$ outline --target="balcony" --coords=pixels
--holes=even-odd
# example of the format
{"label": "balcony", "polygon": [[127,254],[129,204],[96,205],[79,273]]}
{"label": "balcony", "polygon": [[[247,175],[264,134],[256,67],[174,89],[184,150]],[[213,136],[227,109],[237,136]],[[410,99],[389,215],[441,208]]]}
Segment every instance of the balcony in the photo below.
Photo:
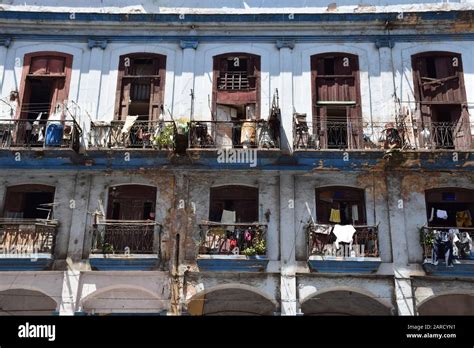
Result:
{"label": "balcony", "polygon": [[92,227],[92,244],[90,258],[89,256],[91,267],[96,270],[149,270],[158,268],[161,257],[161,224],[150,220],[103,220]]}
{"label": "balcony", "polygon": [[179,144],[184,143],[185,149],[188,141],[186,131],[176,125],[174,121],[148,121],[134,120],[133,118],[125,121],[113,121],[109,123],[103,122],[92,122],[89,137],[89,149],[142,149],[165,150],[175,150]]}
{"label": "balcony", "polygon": [[54,259],[54,251],[55,241],[58,225],[58,220],[34,219],[12,219],[4,218],[0,220],[0,271],[7,271],[30,270],[30,271],[45,270],[50,268]]}
{"label": "balcony", "polygon": [[316,272],[333,273],[373,273],[377,271],[381,263],[379,255],[378,230],[378,226],[353,226],[355,231],[352,237],[352,241],[348,243],[339,242],[333,232],[336,225],[309,223],[306,228],[308,239],[308,263],[311,270]]}
{"label": "balcony", "polygon": [[431,227],[423,226],[420,230],[420,240],[423,250],[423,256],[424,258],[423,267],[426,273],[430,275],[440,276],[463,277],[474,277],[474,253],[472,240],[474,237],[474,228],[446,227]]}
{"label": "balcony", "polygon": [[1,147],[9,149],[12,148],[18,148],[39,149],[43,148],[54,149],[72,149],[77,152],[80,146],[80,139],[82,131],[78,124],[74,121],[64,121],[38,120],[34,121],[25,119],[17,119],[15,120],[0,120],[0,129]]}
{"label": "balcony", "polygon": [[301,115],[294,117],[293,127],[294,141],[294,150],[329,150],[333,149],[384,150],[398,149],[403,150],[438,150],[442,149],[449,150],[461,150],[469,148],[470,134],[456,122],[431,122],[427,125],[407,122],[402,123],[390,122],[356,122],[352,121],[346,122],[319,122],[315,124],[306,121]]}
{"label": "balcony", "polygon": [[269,261],[266,255],[266,239],[267,225],[256,223],[236,223],[232,224],[204,221],[199,225],[200,229],[201,241],[199,247],[199,254],[197,258],[197,263],[200,271],[218,271],[225,272],[229,271],[240,272],[264,272]]}
{"label": "balcony", "polygon": [[190,140],[189,147],[192,149],[207,149],[230,148],[249,148],[262,150],[265,149],[279,149],[280,145],[278,136],[279,132],[271,123],[265,120],[236,120],[234,121],[192,121],[190,124]]}

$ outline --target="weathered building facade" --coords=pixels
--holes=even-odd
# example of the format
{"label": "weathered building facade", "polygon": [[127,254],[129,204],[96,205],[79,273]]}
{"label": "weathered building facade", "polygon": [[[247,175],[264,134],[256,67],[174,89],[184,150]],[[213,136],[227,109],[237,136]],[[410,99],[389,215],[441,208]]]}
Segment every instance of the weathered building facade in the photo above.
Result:
{"label": "weathered building facade", "polygon": [[206,1],[141,1],[135,5],[128,1],[76,1],[74,7],[64,7],[60,1],[12,1],[1,5],[0,18],[0,129],[2,137],[0,152],[0,314],[104,314],[127,313],[214,315],[224,314],[287,315],[387,315],[474,314],[474,253],[472,249],[474,202],[474,26],[474,1],[467,0],[453,2],[418,0],[415,5],[401,0],[371,1],[364,5],[352,0],[312,5],[305,1],[220,1],[218,6]]}

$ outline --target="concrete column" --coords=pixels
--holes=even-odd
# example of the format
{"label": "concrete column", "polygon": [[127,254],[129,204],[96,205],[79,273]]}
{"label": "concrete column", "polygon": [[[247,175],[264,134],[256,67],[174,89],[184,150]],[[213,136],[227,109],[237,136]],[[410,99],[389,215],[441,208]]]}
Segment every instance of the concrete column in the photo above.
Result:
{"label": "concrete column", "polygon": [[2,91],[4,76],[5,67],[8,48],[9,47],[11,43],[11,39],[9,38],[3,38],[1,39],[0,40],[0,92]]}
{"label": "concrete column", "polygon": [[76,309],[79,284],[80,275],[80,271],[72,269],[72,264],[68,261],[67,270],[64,274],[62,292],[60,307],[59,311],[59,315],[74,315]]}
{"label": "concrete column", "polygon": [[104,51],[107,46],[107,40],[88,39],[88,48],[90,49],[89,60],[89,65],[87,74],[83,74],[83,78],[81,78],[81,88],[79,96],[79,104],[81,108],[82,115],[81,115],[83,131],[83,144],[87,149],[88,143],[88,137],[90,130],[89,116],[86,115],[86,111],[93,120],[97,120],[99,117],[98,113],[102,78],[102,70]]}
{"label": "concrete column", "polygon": [[414,302],[414,296],[412,288],[411,279],[402,276],[404,275],[396,271],[394,281],[396,302],[397,306],[398,315],[405,316],[411,316],[415,315]]}
{"label": "concrete column", "polygon": [[391,238],[393,261],[394,267],[402,271],[408,267],[409,260],[408,253],[407,228],[404,211],[405,207],[405,203],[401,194],[401,176],[387,175],[387,193],[388,207],[389,231],[391,234]]}
{"label": "concrete column", "polygon": [[101,82],[102,72],[102,68],[104,51],[107,46],[107,40],[102,40],[88,39],[88,47],[91,49],[90,54],[89,69],[87,77],[87,94],[86,92],[87,100],[87,109],[91,115],[92,119],[97,119],[98,104],[100,99]]}
{"label": "concrete column", "polygon": [[180,46],[182,49],[182,65],[181,74],[176,81],[176,87],[174,97],[174,108],[175,118],[185,117],[190,119],[193,106],[191,99],[191,90],[194,90],[195,52],[198,46],[198,41],[181,41]]}
{"label": "concrete column", "polygon": [[281,115],[281,147],[283,151],[291,152],[293,144],[293,133],[292,129],[293,119],[293,72],[293,63],[292,50],[295,44],[294,41],[277,40],[276,46],[280,51],[280,87],[279,91]]}
{"label": "concrete column", "polygon": [[382,119],[386,121],[394,121],[397,113],[395,94],[395,89],[393,72],[392,49],[394,45],[393,41],[386,39],[377,40],[375,44],[379,51],[380,73],[380,104],[382,115]]}
{"label": "concrete column", "polygon": [[281,282],[280,286],[281,306],[281,315],[296,315],[297,309],[296,269],[295,246],[295,240],[296,236],[295,227],[295,217],[294,202],[295,198],[294,181],[294,176],[291,174],[280,174],[280,228]]}
{"label": "concrete column", "polygon": [[89,174],[81,173],[76,176],[74,194],[72,200],[69,200],[70,209],[72,210],[72,215],[69,236],[68,251],[67,255],[74,262],[79,262],[82,258],[84,245],[83,241],[84,241],[86,231],[88,231],[91,226],[87,225],[90,220],[88,218],[88,210],[91,187],[91,177]]}

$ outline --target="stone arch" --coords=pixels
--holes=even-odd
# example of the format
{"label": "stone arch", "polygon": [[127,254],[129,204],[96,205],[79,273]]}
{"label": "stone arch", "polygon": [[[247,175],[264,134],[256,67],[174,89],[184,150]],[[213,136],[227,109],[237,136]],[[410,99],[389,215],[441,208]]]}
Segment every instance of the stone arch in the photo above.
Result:
{"label": "stone arch", "polygon": [[376,295],[368,291],[361,289],[356,289],[348,287],[337,287],[335,288],[325,289],[320,291],[316,291],[306,297],[301,303],[301,311],[306,315],[345,315],[349,316],[358,315],[393,315],[393,306],[386,301],[378,299]]}
{"label": "stone arch", "polygon": [[272,316],[277,307],[277,302],[264,292],[254,287],[243,284],[226,284],[212,287],[199,292],[190,298],[187,302],[188,312],[192,315],[241,315]]}
{"label": "stone arch", "polygon": [[143,287],[127,285],[114,285],[97,290],[89,294],[80,301],[80,309],[84,312],[91,314],[133,313],[158,313],[167,309],[167,301],[161,298],[151,291]]}
{"label": "stone arch", "polygon": [[425,315],[441,315],[446,316],[453,315],[472,315],[474,312],[474,293],[462,292],[447,292],[439,294],[430,297],[421,302],[417,307],[418,315],[424,316]]}
{"label": "stone arch", "polygon": [[58,311],[58,305],[57,301],[45,293],[37,289],[19,288],[14,288],[12,289],[5,289],[0,291],[0,315],[16,315],[14,316],[23,315],[50,315]]}

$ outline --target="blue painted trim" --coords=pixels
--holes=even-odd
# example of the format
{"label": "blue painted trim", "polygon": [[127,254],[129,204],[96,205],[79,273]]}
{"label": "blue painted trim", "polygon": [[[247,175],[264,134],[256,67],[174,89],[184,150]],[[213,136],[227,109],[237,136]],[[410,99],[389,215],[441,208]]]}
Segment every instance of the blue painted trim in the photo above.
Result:
{"label": "blue painted trim", "polygon": [[[318,22],[337,22],[341,21],[354,22],[358,22],[377,21],[383,24],[387,21],[397,22],[401,24],[407,23],[406,19],[401,21],[396,18],[400,13],[394,12],[360,13],[322,13],[312,14],[296,13],[290,16],[291,12],[284,14],[171,14],[125,14],[95,13],[53,12],[15,11],[0,11],[0,19],[4,19],[18,21],[24,20],[39,21],[65,21],[70,23],[79,22],[129,22],[180,23],[211,23],[215,22],[236,23],[255,23],[270,22],[285,23]],[[433,21],[446,20],[451,21],[472,19],[474,15],[474,11],[470,10],[464,11],[431,11],[405,12],[405,18],[416,19],[417,24],[421,21]],[[71,19],[71,13],[74,13],[74,19]]]}
{"label": "blue painted trim", "polygon": [[[355,150],[349,151],[297,151],[290,155],[284,155],[280,151],[268,150],[257,151],[257,166],[251,167],[249,163],[217,163],[217,151],[198,151],[194,155],[177,157],[170,156],[171,151],[141,150],[90,151],[84,155],[78,154],[71,150],[57,150],[51,149],[39,153],[27,150],[21,151],[22,161],[15,161],[15,151],[7,150],[0,150],[0,169],[61,170],[87,171],[161,169],[211,170],[282,171],[323,171],[327,170],[350,171],[363,171],[370,170],[377,166],[381,169],[414,171],[423,170],[433,170],[474,171],[474,151],[457,151],[459,162],[452,162],[453,151],[442,151],[422,152],[408,151],[397,154],[401,158],[388,162],[384,157],[385,151]],[[130,161],[124,161],[124,152],[130,152]],[[344,157],[345,152],[349,153],[349,160],[345,162]]]}
{"label": "blue painted trim", "polygon": [[343,260],[308,260],[308,264],[312,272],[327,273],[364,273],[364,274],[377,272],[378,269],[381,264],[381,260],[378,258],[369,259],[371,258],[365,258],[365,260],[360,260],[354,261],[347,258]]}
{"label": "blue painted trim", "polygon": [[265,272],[269,260],[267,257],[259,256],[251,256],[244,258],[235,258],[222,256],[222,258],[214,257],[216,258],[200,258],[199,255],[196,261],[198,267],[201,272],[213,271],[218,272]]}
{"label": "blue painted trim", "polygon": [[[454,41],[470,41],[474,40],[474,33],[470,32],[458,33],[416,34],[392,34],[389,39],[386,35],[297,35],[287,34],[283,37],[279,35],[220,35],[222,34],[197,36],[175,35],[108,35],[103,38],[109,42],[143,42],[166,43],[173,43],[180,44],[181,41],[188,42],[249,42],[272,43],[276,44],[278,40],[290,41],[296,43],[308,43],[319,42],[323,43],[336,42],[346,43],[349,42],[357,42],[362,43],[366,42],[379,44],[390,41],[393,46],[393,42],[431,42]],[[38,34],[30,34],[10,33],[8,37],[14,40],[34,41],[73,42],[88,42],[89,35]]]}
{"label": "blue painted trim", "polygon": [[90,258],[89,261],[91,266],[93,270],[104,271],[121,271],[125,270],[130,271],[142,271],[153,270],[157,268],[159,261],[158,257],[136,258]]}
{"label": "blue painted trim", "polygon": [[423,268],[428,275],[438,276],[455,277],[465,277],[474,278],[474,261],[468,260],[461,260],[459,264],[454,264],[453,267],[446,267],[444,261],[440,261],[438,265],[434,265],[428,262],[423,264]]}
{"label": "blue painted trim", "polygon": [[39,258],[34,260],[30,258],[5,258],[1,257],[0,260],[0,271],[41,271],[50,269],[52,265],[53,261],[53,257],[45,258]]}

